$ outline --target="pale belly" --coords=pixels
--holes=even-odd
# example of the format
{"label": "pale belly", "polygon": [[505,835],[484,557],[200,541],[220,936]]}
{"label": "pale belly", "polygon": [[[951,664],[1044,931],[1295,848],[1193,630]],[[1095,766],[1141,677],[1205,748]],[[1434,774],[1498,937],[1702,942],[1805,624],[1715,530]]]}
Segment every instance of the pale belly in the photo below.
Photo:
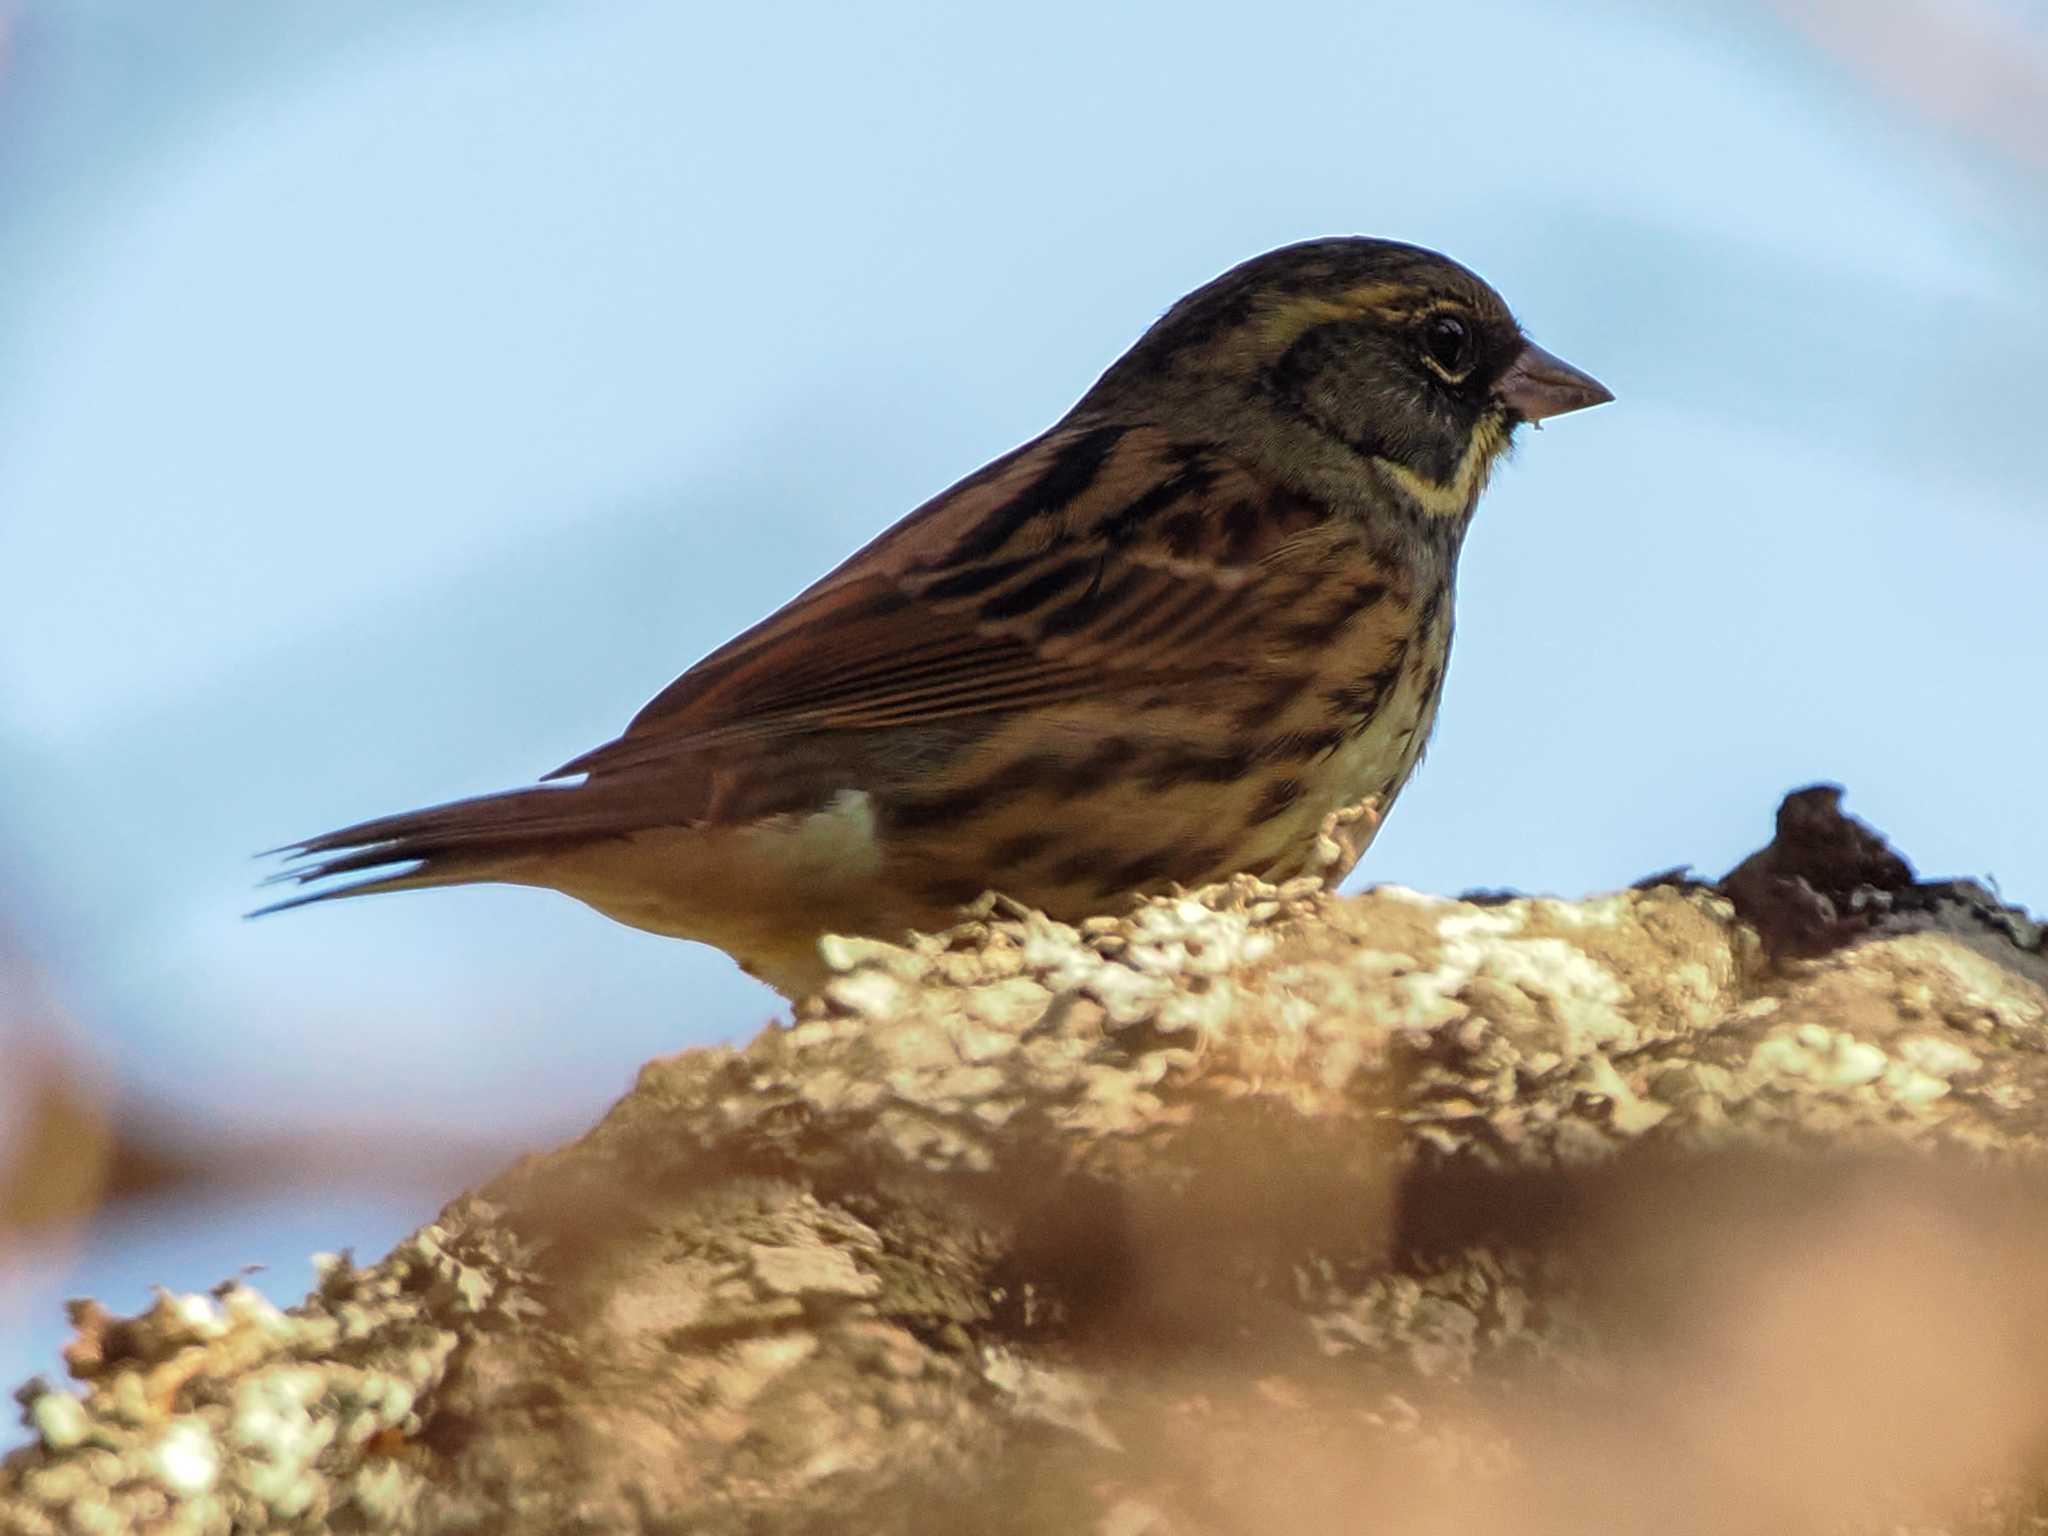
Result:
{"label": "pale belly", "polygon": [[744,827],[656,827],[551,856],[528,872],[510,867],[496,877],[559,889],[618,922],[659,934],[709,943],[729,953],[749,972],[792,998],[815,989],[827,976],[816,949],[819,937],[832,932],[898,938],[911,929],[945,926],[951,914],[907,903],[885,877],[871,797],[849,788],[814,814],[774,816]]}

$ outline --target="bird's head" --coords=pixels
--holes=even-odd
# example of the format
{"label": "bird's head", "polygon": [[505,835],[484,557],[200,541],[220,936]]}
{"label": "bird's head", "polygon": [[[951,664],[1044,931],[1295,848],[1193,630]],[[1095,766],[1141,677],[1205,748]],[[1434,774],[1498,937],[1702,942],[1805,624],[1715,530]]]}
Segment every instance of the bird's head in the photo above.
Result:
{"label": "bird's head", "polygon": [[1608,401],[1613,395],[1594,379],[1528,341],[1501,297],[1474,273],[1446,257],[1412,245],[1367,238],[1330,238],[1297,244],[1253,258],[1201,287],[1173,306],[1099,382],[1075,413],[1152,417],[1172,430],[1210,434],[1260,461],[1258,467],[1314,490],[1373,482],[1432,516],[1466,518],[1516,426]]}

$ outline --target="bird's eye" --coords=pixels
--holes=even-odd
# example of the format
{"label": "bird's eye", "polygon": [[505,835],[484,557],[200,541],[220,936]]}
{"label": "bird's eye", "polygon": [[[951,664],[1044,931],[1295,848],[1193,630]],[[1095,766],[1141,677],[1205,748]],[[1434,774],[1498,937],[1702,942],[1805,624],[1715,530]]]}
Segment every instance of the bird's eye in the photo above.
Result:
{"label": "bird's eye", "polygon": [[1422,342],[1425,358],[1436,371],[1452,382],[1458,381],[1471,368],[1474,348],[1473,333],[1467,323],[1455,315],[1439,314],[1429,319],[1423,327]]}

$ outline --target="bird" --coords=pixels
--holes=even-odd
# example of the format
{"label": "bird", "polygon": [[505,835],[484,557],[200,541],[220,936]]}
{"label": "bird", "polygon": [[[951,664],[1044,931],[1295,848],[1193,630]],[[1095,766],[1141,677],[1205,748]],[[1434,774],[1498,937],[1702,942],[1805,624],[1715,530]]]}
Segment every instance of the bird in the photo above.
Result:
{"label": "bird", "polygon": [[789,998],[812,992],[829,977],[819,944],[828,933],[889,939],[946,929],[989,894],[1065,922],[1242,873],[1274,881],[1348,873],[1418,764],[1436,719],[1452,635],[1455,568],[1477,501],[1520,427],[1612,400],[1603,384],[1530,341],[1495,289],[1450,257],[1399,241],[1343,235],[1295,243],[1246,260],[1173,303],[1053,426],[924,503],[762,621],[704,657],[644,706],[620,735],[528,786],[357,823],[277,850],[294,862],[272,878],[312,887],[263,911],[371,893],[492,881],[555,889],[633,927],[714,945]]}

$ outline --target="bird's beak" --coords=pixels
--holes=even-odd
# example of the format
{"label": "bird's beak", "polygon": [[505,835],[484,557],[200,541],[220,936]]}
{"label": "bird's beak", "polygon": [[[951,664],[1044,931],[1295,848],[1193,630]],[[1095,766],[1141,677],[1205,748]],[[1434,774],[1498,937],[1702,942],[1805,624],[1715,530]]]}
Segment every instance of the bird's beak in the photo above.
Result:
{"label": "bird's beak", "polygon": [[1535,423],[1549,417],[1613,401],[1613,393],[1585,373],[1533,343],[1528,343],[1497,384],[1497,393],[1520,418]]}

